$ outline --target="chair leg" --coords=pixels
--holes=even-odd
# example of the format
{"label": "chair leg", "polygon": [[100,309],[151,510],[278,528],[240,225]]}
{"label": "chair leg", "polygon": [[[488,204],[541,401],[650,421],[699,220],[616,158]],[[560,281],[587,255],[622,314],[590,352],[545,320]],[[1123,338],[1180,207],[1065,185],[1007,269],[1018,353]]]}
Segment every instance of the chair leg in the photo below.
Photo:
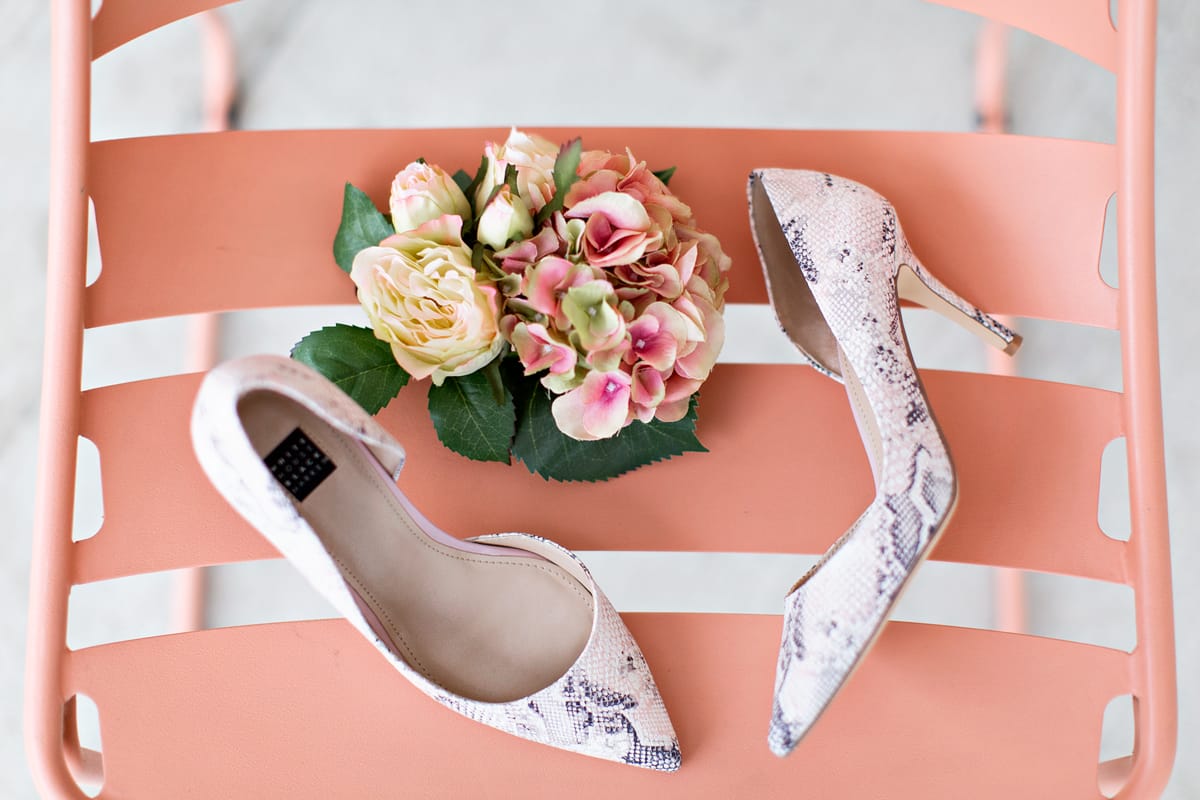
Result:
{"label": "chair leg", "polygon": [[234,41],[227,22],[220,12],[214,10],[201,14],[204,56],[204,90],[203,94],[204,114],[204,126],[207,131],[222,131],[232,127],[238,92],[236,52]]}
{"label": "chair leg", "polygon": [[1005,95],[1006,91],[1005,73],[1007,62],[1007,45],[1009,29],[1004,24],[989,20],[984,22],[977,41],[975,94],[976,98],[976,127],[982,133],[1005,133],[1010,126]]}

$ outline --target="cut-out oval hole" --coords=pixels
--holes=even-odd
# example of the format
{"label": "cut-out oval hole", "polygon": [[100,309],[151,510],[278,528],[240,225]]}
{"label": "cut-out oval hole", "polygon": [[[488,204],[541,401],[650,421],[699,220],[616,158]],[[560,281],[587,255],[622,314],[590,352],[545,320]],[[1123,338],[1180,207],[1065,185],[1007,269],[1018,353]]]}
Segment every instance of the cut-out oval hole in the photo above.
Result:
{"label": "cut-out oval hole", "polygon": [[1099,259],[1099,271],[1101,279],[1110,287],[1117,288],[1119,284],[1119,273],[1117,253],[1117,196],[1114,194],[1109,197],[1106,207]]}
{"label": "cut-out oval hole", "polygon": [[69,771],[82,792],[91,798],[99,795],[104,783],[104,769],[99,712],[95,702],[85,694],[77,693],[66,701],[63,710],[63,751]]}
{"label": "cut-out oval hole", "polygon": [[1136,744],[1135,701],[1129,694],[1113,698],[1106,706],[1103,718],[1097,779],[1100,791],[1106,798],[1113,798],[1120,792],[1127,782],[1132,765],[1132,759]]}
{"label": "cut-out oval hole", "polygon": [[98,449],[92,441],[80,435],[77,446],[75,491],[72,541],[80,541],[90,538],[98,532],[102,525],[104,513],[100,457]]}
{"label": "cut-out oval hole", "polygon": [[1121,541],[1128,541],[1130,537],[1131,522],[1126,442],[1123,436],[1109,442],[1102,454],[1098,506],[1098,523],[1101,530],[1108,537]]}
{"label": "cut-out oval hole", "polygon": [[88,201],[88,211],[87,248],[85,276],[85,286],[90,286],[95,283],[102,271],[102,264],[95,210],[95,206],[93,201],[89,196]]}
{"label": "cut-out oval hole", "polygon": [[1110,21],[1114,29],[1118,29],[1119,12],[1120,0],[1109,0],[1109,11]]}

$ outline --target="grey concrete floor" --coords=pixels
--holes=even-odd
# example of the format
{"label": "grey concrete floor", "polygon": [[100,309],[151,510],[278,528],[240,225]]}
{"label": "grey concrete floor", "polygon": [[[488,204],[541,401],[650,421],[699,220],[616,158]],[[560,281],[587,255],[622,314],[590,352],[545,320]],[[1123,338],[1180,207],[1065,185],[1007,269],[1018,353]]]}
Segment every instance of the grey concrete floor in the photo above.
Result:
{"label": "grey concrete floor", "polygon": [[[557,124],[617,124],[969,130],[973,120],[971,65],[978,21],[967,14],[910,0],[688,3],[622,1],[577,6],[544,2],[502,7],[475,1],[409,5],[359,0],[352,13],[334,0],[261,1],[229,7],[240,56],[241,124],[248,128]],[[0,361],[0,499],[9,512],[0,558],[0,798],[33,798],[20,744],[20,716],[45,276],[49,25],[46,4],[0,0],[0,249],[6,256],[7,290],[0,293],[6,357]],[[1200,798],[1200,640],[1193,621],[1200,590],[1190,577],[1200,565],[1195,487],[1200,481],[1200,428],[1193,419],[1200,387],[1190,348],[1200,330],[1200,279],[1188,241],[1200,162],[1194,143],[1200,107],[1200,6],[1183,0],[1161,0],[1158,136],[1158,231],[1163,378],[1177,617],[1181,712],[1179,757],[1167,798]],[[593,555],[588,558],[619,608],[627,610],[701,610],[775,613],[782,592],[809,559],[793,556]],[[199,129],[199,26],[188,20],[154,34],[96,62],[93,125],[95,139]],[[1103,70],[1035,37],[1014,33],[1008,74],[1014,131],[1019,133],[1113,141],[1115,81]],[[1029,577],[1033,632],[1128,649],[1133,644],[1131,596],[1122,587],[1037,575]],[[84,588],[72,598],[72,646],[164,632],[171,575],[155,575]],[[328,612],[284,563],[269,562],[221,568],[213,575],[209,619],[219,625],[323,615]],[[185,320],[166,320],[91,332],[86,343],[85,383],[95,385],[181,371]],[[1119,389],[1118,337],[1070,326],[1020,321],[1028,343],[1020,369],[1032,376]],[[981,568],[932,564],[923,571],[899,616],[954,624],[991,626],[991,573]],[[316,322],[354,315],[353,308],[233,314],[223,330],[223,354],[285,349]],[[732,309],[728,361],[793,359],[761,312]],[[982,362],[972,345],[913,314],[914,350],[923,366],[973,368]],[[617,104],[568,87],[578,68],[602,62],[623,91]],[[1102,486],[1100,517],[1106,528],[1119,529],[1125,516],[1117,451]],[[78,505],[81,530],[99,524],[97,493],[87,457]],[[1106,757],[1129,751],[1129,716],[1115,711],[1102,748]],[[548,45],[566,36],[564,64],[547,61]],[[420,31],[451,31],[454,51]],[[1104,253],[1105,269],[1112,263],[1110,236]]]}

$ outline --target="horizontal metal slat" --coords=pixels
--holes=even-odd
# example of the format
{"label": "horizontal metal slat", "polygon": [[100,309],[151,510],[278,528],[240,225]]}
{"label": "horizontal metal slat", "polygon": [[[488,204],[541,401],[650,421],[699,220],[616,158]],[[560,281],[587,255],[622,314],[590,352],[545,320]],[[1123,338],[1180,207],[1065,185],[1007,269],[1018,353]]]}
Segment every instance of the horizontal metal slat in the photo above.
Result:
{"label": "horizontal metal slat", "polygon": [[153,30],[195,14],[229,4],[236,0],[156,0],[152,3],[141,0],[105,0],[93,20],[92,57],[96,59]]}
{"label": "horizontal metal slat", "polygon": [[[826,170],[865,182],[893,201],[916,252],[932,271],[970,300],[991,312],[1116,327],[1116,292],[1099,278],[1098,263],[1105,206],[1115,187],[1113,147],[1099,143],[970,134],[890,132],[592,128],[539,130],[555,141],[582,135],[588,148],[631,149],[653,167],[678,166],[671,187],[694,208],[700,226],[718,235],[734,261],[730,302],[765,302],[766,295],[748,224],[744,185],[750,169],[767,166]],[[355,302],[353,286],[334,264],[330,247],[339,222],[343,182],[353,181],[384,206],[391,177],[407,160],[422,156],[449,169],[476,165],[484,140],[502,140],[507,131],[493,129],[228,132],[97,142],[91,149],[89,189],[94,201],[104,270],[86,293],[86,325],[92,327],[152,317],[225,309]]]}
{"label": "horizontal metal slat", "polygon": [[[432,429],[422,385],[408,386],[380,417],[405,445],[409,458],[399,485],[435,524],[463,537],[501,530],[522,530],[548,537],[576,550],[627,550],[818,553],[824,551],[870,501],[873,491],[865,454],[841,387],[809,369],[785,365],[719,365],[702,392],[700,434],[710,453],[686,455],[603,483],[549,483],[517,466],[467,461],[443,448]],[[1125,544],[1103,536],[1097,521],[1100,460],[1105,444],[1119,434],[1119,394],[1062,384],[964,373],[927,372],[924,379],[957,465],[961,489],[958,511],[933,557],[1119,581],[1123,580]],[[106,518],[98,534],[76,544],[76,583],[188,566],[274,557],[275,552],[227,506],[210,485],[193,457],[187,425],[199,376],[183,375],[94,389],[84,395],[83,432],[99,448]]]}
{"label": "horizontal metal slat", "polygon": [[1095,0],[928,0],[931,2],[964,10],[1017,27],[1060,45],[1115,73],[1117,58],[1117,35],[1108,13],[1108,3]]}
{"label": "horizontal metal slat", "polygon": [[680,738],[684,767],[674,775],[657,774],[545,748],[479,725],[440,707],[413,688],[343,621],[329,620],[221,629],[106,645],[72,654],[71,687],[95,698],[104,735],[105,791],[111,796],[181,797],[183,786],[196,797],[275,796],[310,798],[378,796],[381,786],[396,796],[490,797],[500,787],[520,786],[522,797],[633,797],[650,792],[688,798],[780,797],[802,792],[812,797],[889,797],[899,785],[915,797],[1094,797],[1102,714],[1108,699],[1127,691],[1127,655],[1103,648],[996,632],[903,623],[892,623],[820,723],[787,760],[770,755],[765,740],[779,632],[779,617],[633,614],[625,619],[645,652]]}

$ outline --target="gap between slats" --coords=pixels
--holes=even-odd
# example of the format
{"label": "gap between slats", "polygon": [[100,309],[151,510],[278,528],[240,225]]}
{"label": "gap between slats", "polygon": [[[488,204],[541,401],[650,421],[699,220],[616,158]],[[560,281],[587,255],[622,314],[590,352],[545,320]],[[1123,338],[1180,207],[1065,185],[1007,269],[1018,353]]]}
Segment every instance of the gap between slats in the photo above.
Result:
{"label": "gap between slats", "polygon": [[[621,613],[658,613],[776,615],[782,613],[783,599],[790,585],[816,561],[816,556],[735,553],[595,552],[578,553],[614,605]],[[1125,585],[1037,573],[1023,573],[1025,583],[1037,601],[1026,634],[1131,652],[1137,642],[1132,589]],[[115,579],[74,587],[70,597],[67,644],[73,651],[115,642],[174,633],[169,602],[177,572],[170,571]],[[329,618],[337,614],[282,558],[214,567],[209,570],[206,627],[215,628]],[[1004,629],[994,605],[997,571],[993,568],[931,561],[918,572],[892,618],[910,622],[997,631]]]}
{"label": "gap between slats", "polygon": [[[1021,377],[1121,392],[1120,333],[1109,329],[1040,320],[1010,319],[1010,324],[1026,338],[1019,355]],[[180,374],[186,368],[180,347],[192,317],[168,317],[84,330],[83,390]],[[226,359],[261,353],[286,353],[309,332],[333,324],[365,326],[369,324],[358,305],[258,309],[221,314],[222,356]],[[770,306],[763,304],[731,303],[724,310],[726,337],[718,364],[807,365],[792,343],[781,330]],[[988,354],[973,335],[937,314],[918,308],[905,308],[904,316],[906,332],[917,367],[923,370],[989,372]]]}

